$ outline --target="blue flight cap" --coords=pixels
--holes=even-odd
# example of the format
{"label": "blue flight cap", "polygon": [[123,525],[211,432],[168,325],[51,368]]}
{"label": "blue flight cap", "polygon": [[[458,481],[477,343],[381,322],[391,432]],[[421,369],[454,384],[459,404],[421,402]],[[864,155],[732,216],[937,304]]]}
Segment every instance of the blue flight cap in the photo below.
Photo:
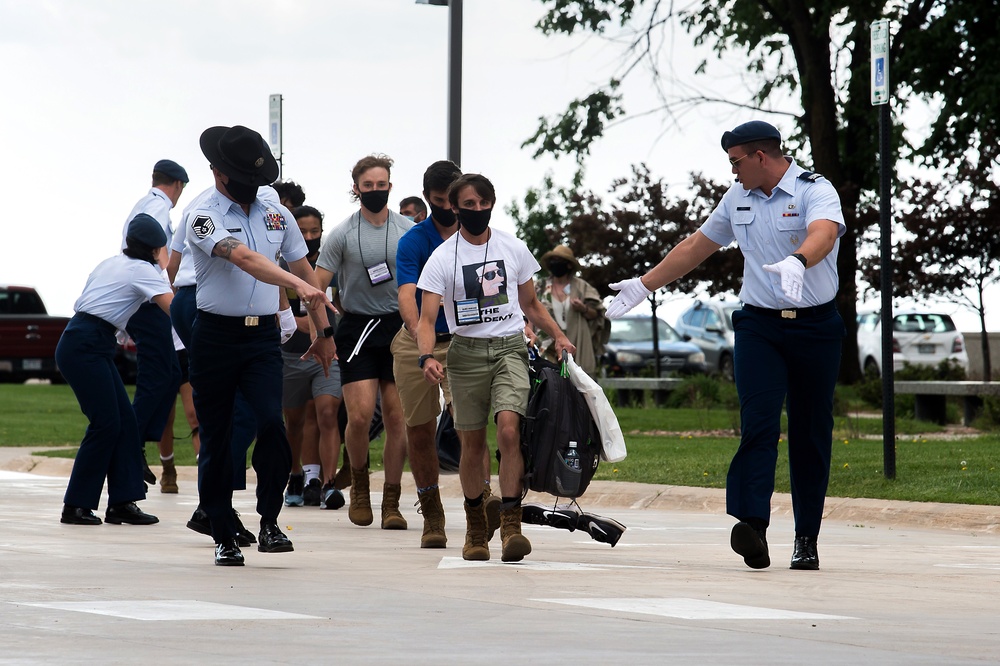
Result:
{"label": "blue flight cap", "polygon": [[144,213],[140,213],[133,218],[129,223],[127,230],[126,237],[135,240],[144,245],[154,249],[165,246],[167,241],[165,232],[160,224],[156,219],[149,215]]}
{"label": "blue flight cap", "polygon": [[184,168],[172,160],[162,159],[157,162],[154,166],[153,171],[162,173],[174,179],[185,183],[189,182],[188,174]]}
{"label": "blue flight cap", "polygon": [[781,140],[781,136],[778,130],[773,126],[763,121],[756,120],[747,122],[738,126],[731,131],[726,131],[722,136],[721,143],[723,150],[727,151],[732,147],[752,142],[764,140]]}

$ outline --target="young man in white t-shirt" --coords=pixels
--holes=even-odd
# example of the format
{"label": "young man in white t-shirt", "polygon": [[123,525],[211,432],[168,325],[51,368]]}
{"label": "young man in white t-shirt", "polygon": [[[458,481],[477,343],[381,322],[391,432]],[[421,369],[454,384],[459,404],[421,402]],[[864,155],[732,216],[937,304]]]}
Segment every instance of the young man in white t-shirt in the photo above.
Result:
{"label": "young man in white t-shirt", "polygon": [[532,551],[529,540],[521,534],[521,501],[524,464],[520,449],[520,420],[526,410],[530,386],[523,323],[524,315],[554,338],[557,353],[576,349],[537,299],[532,278],[540,267],[526,245],[513,235],[488,227],[496,196],[491,182],[480,174],[464,174],[449,188],[449,202],[459,218],[460,229],[433,252],[417,281],[423,295],[417,338],[420,355],[418,362],[427,381],[436,384],[444,377],[442,365],[433,355],[436,335],[434,328],[439,307],[443,307],[453,337],[447,354],[448,374],[452,389],[455,426],[463,447],[459,472],[465,498],[467,533],[462,557],[467,560],[489,560],[487,521],[482,500],[482,461],[487,449],[486,428],[491,406],[495,414],[500,464],[502,561],[519,561]]}

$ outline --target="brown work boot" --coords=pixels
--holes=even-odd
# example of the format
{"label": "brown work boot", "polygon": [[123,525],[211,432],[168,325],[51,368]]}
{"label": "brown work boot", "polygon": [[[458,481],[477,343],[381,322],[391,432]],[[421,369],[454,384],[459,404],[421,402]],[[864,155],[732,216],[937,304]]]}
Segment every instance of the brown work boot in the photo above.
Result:
{"label": "brown work boot", "polygon": [[177,473],[173,458],[169,460],[161,460],[163,470],[160,479],[161,493],[171,494],[175,494],[179,492],[177,481]]}
{"label": "brown work boot", "polygon": [[500,527],[502,543],[502,562],[518,562],[531,552],[531,545],[529,540],[521,534],[521,505],[513,507],[502,509],[500,516],[501,525]]}
{"label": "brown work boot", "polygon": [[475,507],[470,507],[467,500],[464,505],[467,519],[467,533],[462,555],[464,560],[473,561],[486,561],[490,559],[488,543],[486,536],[486,520],[484,508],[481,504]]}
{"label": "brown work boot", "polygon": [[484,509],[486,514],[487,526],[487,540],[491,541],[497,530],[500,526],[500,513],[502,501],[500,497],[493,495],[489,484],[485,484],[482,496]]}
{"label": "brown work boot", "polygon": [[447,538],[445,530],[445,513],[440,498],[440,492],[438,488],[434,488],[418,495],[419,511],[423,516],[424,524],[421,539],[421,548],[446,548]]}
{"label": "brown work boot", "polygon": [[351,484],[351,469],[349,455],[345,444],[343,451],[343,464],[337,472],[333,481],[334,487],[337,489],[342,490],[348,488]]}
{"label": "brown work boot", "polygon": [[401,486],[398,484],[386,484],[383,485],[383,497],[381,505],[381,528],[387,530],[407,530],[407,523],[399,509],[399,502],[401,494]]}
{"label": "brown work boot", "polygon": [[352,482],[350,490],[350,502],[348,514],[352,523],[361,526],[366,526],[373,523],[373,514],[371,509],[369,476],[368,467],[360,469],[351,468],[351,474]]}

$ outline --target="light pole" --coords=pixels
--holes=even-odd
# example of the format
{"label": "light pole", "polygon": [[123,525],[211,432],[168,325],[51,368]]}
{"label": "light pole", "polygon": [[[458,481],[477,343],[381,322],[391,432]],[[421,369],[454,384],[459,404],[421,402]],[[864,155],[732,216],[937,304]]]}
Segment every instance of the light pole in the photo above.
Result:
{"label": "light pole", "polygon": [[462,91],[462,30],[463,20],[462,16],[463,0],[416,0],[416,4],[424,4],[449,7],[449,61],[447,129],[448,134],[447,147],[447,158],[457,165],[461,166],[461,129]]}

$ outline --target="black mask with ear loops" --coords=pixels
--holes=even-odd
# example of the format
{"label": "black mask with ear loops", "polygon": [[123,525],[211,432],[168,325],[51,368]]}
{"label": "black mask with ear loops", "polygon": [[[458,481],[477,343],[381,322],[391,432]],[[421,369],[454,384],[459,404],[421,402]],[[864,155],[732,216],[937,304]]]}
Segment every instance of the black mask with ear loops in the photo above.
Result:
{"label": "black mask with ear loops", "polygon": [[489,225],[492,209],[475,210],[459,208],[458,213],[458,219],[461,226],[474,236],[478,236],[485,232]]}
{"label": "black mask with ear loops", "polygon": [[366,192],[361,192],[359,196],[361,204],[364,208],[375,214],[380,213],[387,205],[390,189],[383,190],[374,190]]}

